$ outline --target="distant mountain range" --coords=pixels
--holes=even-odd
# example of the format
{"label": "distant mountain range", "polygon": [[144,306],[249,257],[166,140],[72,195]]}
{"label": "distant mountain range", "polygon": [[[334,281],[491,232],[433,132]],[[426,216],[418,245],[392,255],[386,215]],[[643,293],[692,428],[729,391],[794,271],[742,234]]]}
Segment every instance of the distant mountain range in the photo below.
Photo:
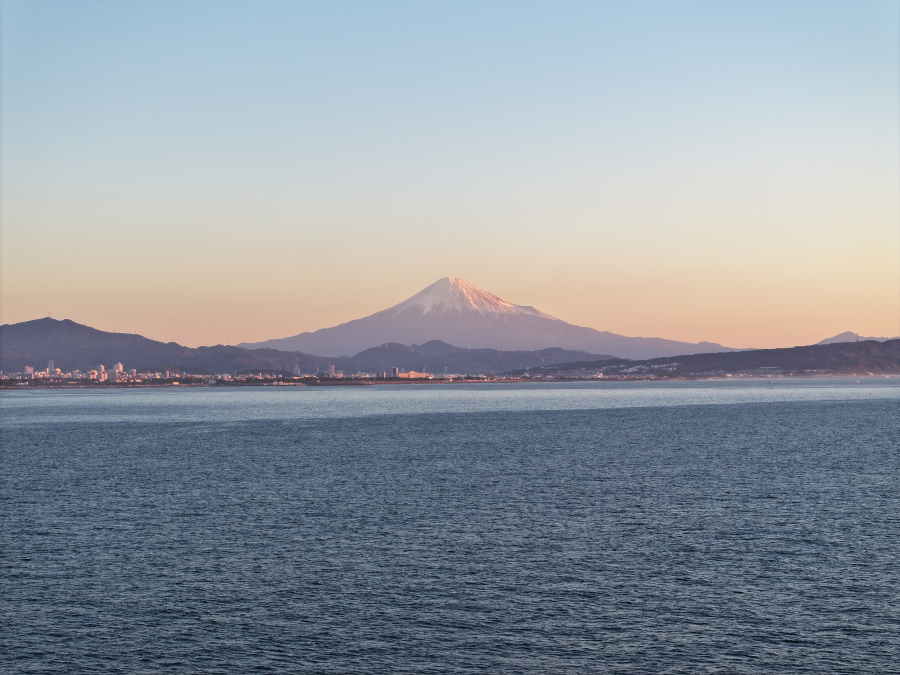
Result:
{"label": "distant mountain range", "polygon": [[251,369],[264,370],[292,370],[296,362],[313,373],[319,362],[315,357],[304,354],[287,354],[273,350],[248,350],[233,346],[220,345],[208,347],[188,348],[174,342],[164,343],[133,334],[104,332],[72,321],[45,318],[0,327],[0,368],[5,372],[18,372],[29,366],[39,369],[46,368],[49,360],[54,360],[55,366],[67,371],[72,369],[91,370],[102,364],[108,366],[120,361],[128,369],[161,368],[178,366],[191,372],[206,373],[227,373]]}
{"label": "distant mountain range", "polygon": [[[301,373],[313,374],[334,369],[345,373],[389,371],[393,368],[437,373],[494,373],[539,368],[560,370],[575,364],[595,364],[602,362],[621,369],[679,363],[673,375],[720,369],[733,370],[750,364],[786,358],[790,368],[836,370],[829,354],[844,354],[840,372],[862,371],[893,372],[879,360],[879,345],[893,350],[900,340],[861,339],[857,346],[854,333],[845,333],[823,341],[820,345],[779,350],[720,351],[690,355],[684,354],[640,361],[619,359],[619,354],[552,347],[537,350],[460,347],[438,339],[411,345],[391,341],[363,349],[350,356],[321,356],[299,351],[221,345],[193,348],[152,340],[139,335],[105,332],[68,320],[42,319],[0,326],[0,371],[22,372],[28,366],[42,371],[51,359],[63,371],[95,369],[99,366],[122,362],[128,370],[170,370],[204,374],[269,372],[292,374],[298,367]],[[399,310],[401,314],[420,308],[420,315],[436,311],[439,322],[447,319],[439,315],[456,311],[472,325],[496,329],[503,316],[511,317],[506,327],[516,326],[521,317],[547,318],[536,310],[514,306],[450,278],[432,286],[430,293],[415,296]],[[874,361],[847,361],[847,354],[869,354]],[[448,310],[448,290],[458,310]],[[480,310],[487,319],[481,324],[476,315]],[[590,331],[559,322],[564,327]],[[843,339],[851,335],[853,344]],[[626,340],[644,340],[614,336]],[[771,362],[773,368],[783,362]]]}
{"label": "distant mountain range", "polygon": [[554,348],[535,351],[501,351],[494,349],[467,349],[436,341],[420,345],[386,344],[364,350],[351,357],[333,358],[266,348],[252,349],[222,345],[194,348],[152,340],[139,335],[105,332],[67,320],[45,318],[0,327],[0,371],[21,373],[27,365],[39,370],[46,368],[50,359],[63,371],[96,369],[100,364],[108,366],[120,361],[129,370],[169,370],[203,374],[258,372],[275,372],[291,374],[298,365],[302,373],[313,374],[333,368],[344,373],[389,371],[393,368],[441,373],[485,373],[560,363],[575,360],[602,360],[613,356]]}
{"label": "distant mountain range", "polygon": [[794,375],[857,375],[900,374],[900,339],[863,341],[857,342],[840,342],[776,349],[765,349],[736,352],[687,355],[674,358],[659,358],[641,361],[627,360],[606,360],[594,362],[580,362],[545,366],[531,371],[546,374],[603,372],[605,376],[618,375],[640,376],[645,375],[682,377],[734,374],[767,375],[787,374]]}
{"label": "distant mountain range", "polygon": [[900,336],[892,337],[870,337],[860,336],[856,333],[846,331],[830,338],[826,338],[818,343],[820,345],[841,343],[873,341],[882,342],[892,340],[900,339]]}
{"label": "distant mountain range", "polygon": [[336,356],[355,354],[375,344],[395,343],[418,344],[439,340],[461,347],[532,351],[553,347],[602,354],[613,354],[621,358],[640,359],[698,353],[738,351],[715,343],[690,343],[658,338],[630,337],[570,324],[531,307],[516,305],[460,279],[449,277],[441,279],[394,307],[332,327],[289,337],[239,345],[249,349],[268,348]]}

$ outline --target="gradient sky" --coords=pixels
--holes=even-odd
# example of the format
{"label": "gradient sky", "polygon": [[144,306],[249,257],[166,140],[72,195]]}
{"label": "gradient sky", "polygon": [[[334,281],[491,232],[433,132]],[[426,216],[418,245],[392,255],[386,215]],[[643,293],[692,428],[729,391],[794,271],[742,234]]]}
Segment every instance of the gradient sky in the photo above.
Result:
{"label": "gradient sky", "polygon": [[194,346],[282,337],[339,323],[392,306],[443,276],[458,276],[514,302],[533,306],[572,323],[623,334],[761,347],[804,345],[846,330],[877,336],[900,334],[900,4],[896,2],[374,2],[2,2],[2,107],[0,111],[0,320],[5,323],[51,316]]}

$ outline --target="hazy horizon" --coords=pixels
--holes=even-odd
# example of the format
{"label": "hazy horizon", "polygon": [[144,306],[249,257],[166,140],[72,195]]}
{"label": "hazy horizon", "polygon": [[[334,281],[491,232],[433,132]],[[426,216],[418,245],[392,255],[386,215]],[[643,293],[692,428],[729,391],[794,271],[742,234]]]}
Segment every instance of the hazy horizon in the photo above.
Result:
{"label": "hazy horizon", "polygon": [[531,306],[573,324],[626,335],[759,348],[810,344],[848,330],[871,336],[900,335],[900,10],[897,2],[821,3],[567,3],[344,4],[168,2],[2,2],[0,69],[0,324],[48,316],[192,346],[261,341],[331,326],[394,306],[443,276],[460,277],[513,303]]}
{"label": "hazy horizon", "polygon": [[[416,321],[410,326],[408,317],[402,320],[403,325],[396,329],[405,336],[386,340],[394,344],[422,344],[435,340],[457,346],[492,349],[497,348],[507,350],[525,349],[522,345],[514,346],[507,344],[500,344],[508,341],[509,337],[504,337],[498,340],[477,340],[478,331],[470,326],[461,326],[454,328],[453,332],[462,332],[467,336],[461,339],[454,335],[446,334],[441,331],[429,332],[426,324],[419,326]],[[203,345],[182,345],[191,347],[206,346],[226,344],[254,349],[259,348],[268,348],[285,351],[296,351],[327,356],[327,349],[310,349],[299,347],[291,347],[274,344],[280,342],[280,338],[299,337],[303,335],[315,334],[321,330],[342,327],[342,323],[335,326],[323,327],[323,329],[315,329],[292,336],[282,336],[255,343],[224,343],[220,342]],[[551,339],[540,342],[543,346],[546,342],[545,348],[557,348],[581,350],[588,352],[609,351],[614,352],[621,351],[621,348],[617,349],[613,347],[593,347],[565,345],[558,340]],[[384,342],[383,336],[372,336],[370,340],[366,340],[363,334],[366,330],[362,328],[356,328],[354,333],[359,333],[360,344],[354,349],[350,350],[347,354],[355,354]],[[831,339],[854,334],[861,340],[871,340],[895,339],[899,336],[868,336],[855,331],[842,331],[833,335],[826,336],[809,344],[827,343]],[[424,293],[431,291],[434,286],[430,286],[395,306],[385,308],[380,312],[374,314],[380,314],[386,310],[399,308],[407,305],[418,298]],[[164,336],[150,336],[141,334],[142,336],[161,342],[172,342]],[[57,321],[72,320],[68,317],[55,317],[49,316],[32,319],[27,321],[39,320],[43,318],[49,318]],[[115,325],[112,330],[105,332],[137,334],[137,331],[117,331]],[[641,339],[650,338],[658,338],[662,336],[626,336],[624,337]],[[356,317],[356,319],[372,319],[375,315],[367,315],[363,317]],[[415,334],[424,332],[430,337],[421,336],[417,338]],[[625,355],[625,358],[652,358],[650,357],[637,357]],[[478,345],[468,344],[474,338]],[[323,338],[327,344],[331,338],[327,337]],[[94,326],[87,326],[94,329],[105,330]],[[451,278],[450,281],[466,281]],[[529,350],[534,348],[533,344],[527,347]],[[507,328],[507,333],[511,330],[516,331],[512,328]],[[552,320],[556,317],[547,316]],[[480,292],[485,289],[475,289]],[[80,322],[75,322],[83,325],[87,325]],[[699,343],[704,345],[704,340]],[[474,301],[478,304],[479,300]]]}

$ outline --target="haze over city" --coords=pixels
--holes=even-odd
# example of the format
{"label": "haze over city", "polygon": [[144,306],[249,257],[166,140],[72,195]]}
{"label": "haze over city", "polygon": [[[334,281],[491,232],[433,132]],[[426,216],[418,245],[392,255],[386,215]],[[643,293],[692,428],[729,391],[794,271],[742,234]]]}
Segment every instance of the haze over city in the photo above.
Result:
{"label": "haze over city", "polygon": [[393,306],[442,277],[461,277],[518,305],[528,305],[576,325],[626,335],[759,348],[810,344],[848,329],[872,336],[900,335],[900,170],[897,2],[818,3],[375,3],[2,2],[0,323],[13,323],[47,316],[192,346],[259,342],[331,326]]}

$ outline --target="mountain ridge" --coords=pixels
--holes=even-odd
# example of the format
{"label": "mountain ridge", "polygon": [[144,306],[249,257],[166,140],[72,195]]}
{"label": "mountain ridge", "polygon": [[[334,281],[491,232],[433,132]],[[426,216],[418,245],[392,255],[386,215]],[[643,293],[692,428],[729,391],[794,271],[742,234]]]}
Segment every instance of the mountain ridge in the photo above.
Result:
{"label": "mountain ridge", "polygon": [[844,332],[829,338],[820,341],[816,344],[821,345],[843,343],[872,341],[883,342],[893,340],[900,339],[900,336],[890,337],[873,337],[861,336],[857,333],[849,331]]}
{"label": "mountain ridge", "polygon": [[[604,376],[627,375],[631,377],[689,377],[722,376],[747,374],[756,376],[789,375],[795,376],[812,375],[900,375],[900,339],[883,340],[869,340],[850,343],[846,342],[732,352],[684,355],[676,359],[660,358],[645,360],[606,360],[594,362],[578,362],[543,366],[535,371],[543,374],[604,372]],[[512,374],[523,374],[524,369],[508,371]]]}
{"label": "mountain ridge", "polygon": [[100,364],[110,366],[117,361],[140,371],[172,369],[200,373],[246,373],[261,372],[293,374],[295,367],[308,374],[334,369],[345,373],[389,371],[393,368],[437,373],[497,373],[528,369],[549,372],[601,367],[609,373],[646,371],[688,376],[714,371],[777,367],[784,369],[825,371],[848,374],[865,372],[900,373],[900,339],[812,345],[787,348],[683,355],[674,360],[667,357],[648,360],[618,359],[611,355],[555,348],[533,351],[465,348],[439,341],[414,344],[386,343],[365,349],[351,357],[323,357],[300,352],[286,352],[267,348],[250,350],[235,346],[220,345],[189,348],[174,342],[165,343],[134,334],[105,332],[68,320],[47,318],[0,326],[0,370],[22,372],[26,365],[42,371],[51,358],[63,371],[96,369]]}
{"label": "mountain ridge", "polygon": [[64,371],[96,369],[100,364],[108,366],[120,361],[128,370],[151,371],[169,368],[203,374],[215,374],[251,372],[275,372],[292,375],[297,367],[303,373],[312,374],[333,367],[346,373],[388,371],[395,367],[407,370],[427,370],[438,373],[498,372],[515,368],[533,367],[580,359],[606,359],[614,356],[554,348],[532,352],[461,348],[439,341],[410,345],[391,343],[369,348],[349,357],[323,357],[301,352],[288,352],[271,349],[247,349],[235,346],[220,345],[191,348],[172,342],[165,343],[134,334],[106,332],[68,320],[47,318],[0,326],[0,371],[21,373],[27,365],[42,371],[51,359]]}

